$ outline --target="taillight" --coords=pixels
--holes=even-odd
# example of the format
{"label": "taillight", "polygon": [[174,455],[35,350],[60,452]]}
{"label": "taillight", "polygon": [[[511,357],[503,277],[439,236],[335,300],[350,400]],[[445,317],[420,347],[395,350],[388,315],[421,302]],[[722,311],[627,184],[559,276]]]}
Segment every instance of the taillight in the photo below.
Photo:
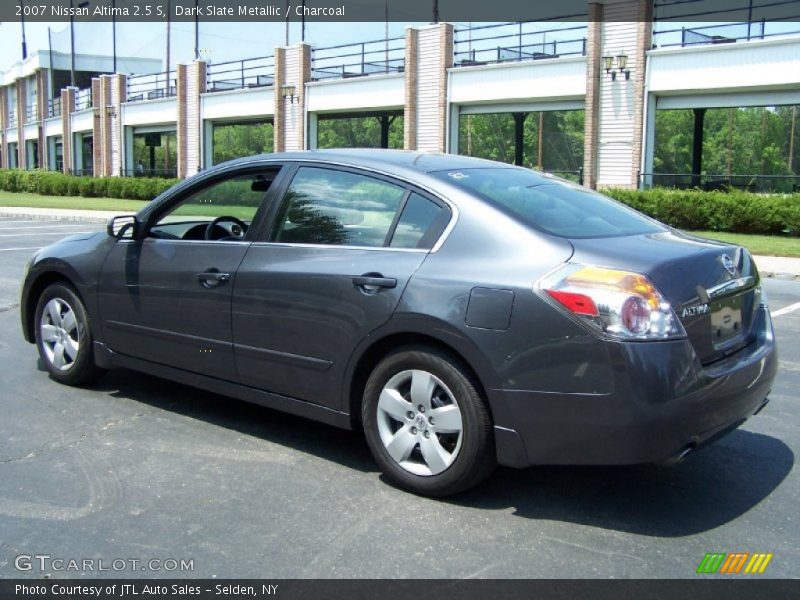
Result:
{"label": "taillight", "polygon": [[641,340],[664,339],[682,337],[686,335],[672,308],[655,286],[645,275],[626,271],[567,263],[539,281],[535,287],[546,295],[554,305],[599,333],[622,339]]}

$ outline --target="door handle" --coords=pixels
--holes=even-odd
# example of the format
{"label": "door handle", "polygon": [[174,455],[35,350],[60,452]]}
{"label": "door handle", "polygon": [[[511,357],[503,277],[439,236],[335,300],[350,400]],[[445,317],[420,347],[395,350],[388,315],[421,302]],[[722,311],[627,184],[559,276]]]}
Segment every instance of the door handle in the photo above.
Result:
{"label": "door handle", "polygon": [[361,276],[353,277],[352,282],[357,287],[368,289],[371,288],[385,288],[389,289],[397,287],[397,280],[393,278],[387,278],[378,274],[374,275],[367,274]]}
{"label": "door handle", "polygon": [[212,288],[230,280],[230,274],[216,271],[207,271],[209,272],[198,273],[197,277],[201,286],[208,288]]}

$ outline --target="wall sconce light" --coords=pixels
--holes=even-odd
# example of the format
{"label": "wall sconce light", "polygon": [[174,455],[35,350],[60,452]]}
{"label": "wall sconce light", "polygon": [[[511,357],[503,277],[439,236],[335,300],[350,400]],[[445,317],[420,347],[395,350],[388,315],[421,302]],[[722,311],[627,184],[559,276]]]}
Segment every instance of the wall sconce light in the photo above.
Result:
{"label": "wall sconce light", "polygon": [[284,99],[288,97],[293,105],[296,90],[295,86],[290,84],[282,85],[282,95]]}
{"label": "wall sconce light", "polygon": [[114,107],[112,106],[107,106],[105,110],[106,110],[106,115],[112,118],[116,117],[116,111]]}
{"label": "wall sconce light", "polygon": [[[626,80],[630,80],[630,70],[626,69],[627,65],[628,57],[622,49],[619,54],[615,57],[608,55],[602,57],[603,62],[603,66],[607,74],[610,74],[612,81],[616,81],[617,73],[624,74]],[[614,64],[615,60],[617,67],[615,71]]]}

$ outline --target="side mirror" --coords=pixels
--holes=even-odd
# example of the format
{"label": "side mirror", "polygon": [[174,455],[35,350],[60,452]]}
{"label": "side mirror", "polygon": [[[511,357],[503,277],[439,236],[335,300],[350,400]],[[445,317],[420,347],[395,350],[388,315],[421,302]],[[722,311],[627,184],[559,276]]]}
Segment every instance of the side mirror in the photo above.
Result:
{"label": "side mirror", "polygon": [[135,215],[119,215],[109,219],[107,223],[107,231],[108,235],[119,240],[120,239],[133,239],[135,236],[137,221]]}

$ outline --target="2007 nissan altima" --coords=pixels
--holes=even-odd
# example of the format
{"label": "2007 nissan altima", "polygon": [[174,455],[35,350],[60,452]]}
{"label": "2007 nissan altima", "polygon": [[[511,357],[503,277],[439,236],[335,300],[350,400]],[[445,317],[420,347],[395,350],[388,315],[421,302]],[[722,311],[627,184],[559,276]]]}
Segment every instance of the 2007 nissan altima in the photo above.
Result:
{"label": "2007 nissan altima", "polygon": [[377,463],[391,481],[417,493],[446,496],[467,489],[487,477],[497,463],[514,467],[544,464],[626,464],[671,461],[737,427],[766,404],[777,366],[772,324],[756,266],[746,249],[685,235],[590,190],[529,170],[461,156],[373,150],[337,150],[261,155],[220,165],[180,183],[133,216],[114,217],[105,232],[73,236],[39,251],[27,266],[20,309],[24,336],[35,344],[53,380],[70,385],[86,384],[114,366],[134,369],[346,428],[362,428]]}

